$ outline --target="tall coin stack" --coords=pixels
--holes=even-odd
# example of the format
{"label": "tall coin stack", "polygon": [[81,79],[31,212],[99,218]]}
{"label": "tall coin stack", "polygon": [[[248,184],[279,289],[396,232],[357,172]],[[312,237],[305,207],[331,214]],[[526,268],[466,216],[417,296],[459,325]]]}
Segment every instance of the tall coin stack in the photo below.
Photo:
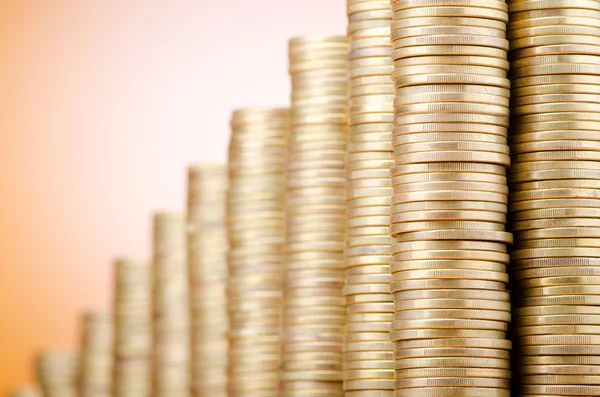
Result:
{"label": "tall coin stack", "polygon": [[290,70],[292,85],[292,127],[287,168],[288,172],[286,199],[286,254],[284,268],[283,360],[281,382],[281,397],[308,396],[343,396],[342,373],[343,332],[346,312],[342,291],[345,277],[343,256],[345,223],[345,161],[347,145],[348,93],[347,61],[348,45],[346,36],[307,36],[291,40],[289,44]]}
{"label": "tall coin stack", "polygon": [[394,88],[391,77],[392,69],[390,31],[392,12],[389,0],[347,0],[348,18],[350,93],[349,139],[347,165],[347,199],[346,284],[345,290],[347,310],[344,352],[344,387],[347,397],[366,396],[391,397],[393,393],[394,370],[394,345],[390,340],[389,334],[393,317],[393,296],[389,293],[391,253],[390,220],[392,194],[390,169],[393,164],[392,143]]}
{"label": "tall coin stack", "polygon": [[503,0],[394,0],[392,4],[393,15],[392,34],[394,70],[392,76],[396,89],[393,141],[395,165],[392,170],[393,191],[391,232],[394,237],[391,291],[396,309],[390,337],[396,342],[395,359],[395,397],[502,397],[510,395],[509,353],[511,345],[506,336],[510,315],[506,267],[509,261],[507,246],[513,238],[505,229],[508,196],[505,169],[509,164],[507,129],[509,121],[509,82],[506,76],[508,42],[505,37],[507,6]]}
{"label": "tall coin stack", "polygon": [[110,397],[112,392],[113,347],[113,318],[112,314],[93,312],[95,313],[87,313],[83,318],[83,323],[82,342],[78,384],[80,397]]}
{"label": "tall coin stack", "polygon": [[512,255],[514,274],[521,297],[514,314],[519,347],[522,395],[561,395],[584,396],[600,395],[600,203],[598,193],[600,179],[600,2],[583,0],[579,1],[553,0],[549,1],[509,1],[510,19],[508,34],[511,46],[512,106],[511,141],[512,166],[510,171],[511,193],[510,210],[516,245]]}
{"label": "tall coin stack", "polygon": [[227,284],[228,267],[227,258],[228,247],[226,221],[226,202],[228,175],[227,165],[223,164],[202,164],[190,168],[188,175],[188,264],[190,283],[191,327],[191,356],[192,364],[191,377],[193,397],[227,397],[228,335]]}
{"label": "tall coin stack", "polygon": [[229,190],[227,202],[229,253],[228,301],[230,326],[229,339],[229,397],[258,396],[265,397],[278,396],[280,357],[280,330],[282,295],[282,268],[284,237],[284,226],[285,161],[289,128],[289,109],[252,108],[234,111],[231,122],[232,133],[229,149]]}
{"label": "tall coin stack", "polygon": [[37,378],[42,390],[44,397],[74,397],[77,395],[76,384],[78,372],[78,358],[75,353],[67,350],[51,350],[40,355],[37,360]]}
{"label": "tall coin stack", "polygon": [[10,397],[42,397],[42,393],[40,389],[36,386],[32,385],[26,385],[28,386],[23,386],[18,388],[14,390],[10,393]]}
{"label": "tall coin stack", "polygon": [[171,212],[164,212],[155,214],[154,221],[153,289],[153,397],[189,397],[190,390],[189,315],[187,257],[187,219],[185,213]]}
{"label": "tall coin stack", "polygon": [[151,393],[152,320],[151,291],[151,267],[147,261],[128,259],[123,259],[116,262],[115,273],[114,308],[114,352],[113,375],[113,397],[149,397]]}

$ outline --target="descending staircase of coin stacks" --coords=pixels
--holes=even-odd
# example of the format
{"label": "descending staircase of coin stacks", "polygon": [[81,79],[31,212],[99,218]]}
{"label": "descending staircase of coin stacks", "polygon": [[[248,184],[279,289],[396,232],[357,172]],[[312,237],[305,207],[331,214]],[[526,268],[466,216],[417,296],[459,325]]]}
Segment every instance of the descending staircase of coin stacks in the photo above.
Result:
{"label": "descending staircase of coin stacks", "polygon": [[291,108],[243,108],[232,112],[228,163],[201,163],[188,169],[187,212],[162,212],[155,216],[152,260],[120,259],[115,264],[112,313],[88,312],[83,319],[81,353],[58,348],[39,353],[36,363],[37,384],[16,389],[11,397],[259,397],[510,397],[575,397],[600,396],[600,94],[600,0],[488,0],[346,0],[347,36],[308,35],[290,39],[288,51],[291,86]]}

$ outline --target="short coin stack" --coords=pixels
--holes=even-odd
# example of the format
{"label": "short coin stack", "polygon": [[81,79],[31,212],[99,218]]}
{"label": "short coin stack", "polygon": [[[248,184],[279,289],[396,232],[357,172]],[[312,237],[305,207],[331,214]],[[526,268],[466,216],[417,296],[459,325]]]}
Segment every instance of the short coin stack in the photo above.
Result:
{"label": "short coin stack", "polygon": [[278,395],[280,358],[280,330],[282,295],[282,268],[285,224],[284,218],[285,163],[289,130],[289,109],[252,108],[234,111],[231,122],[232,133],[229,149],[229,191],[227,200],[228,234],[230,249],[228,259],[229,266],[228,299],[230,328],[229,337],[229,397],[270,397]]}
{"label": "short coin stack", "polygon": [[188,179],[188,265],[190,282],[191,330],[192,389],[194,397],[227,397],[228,338],[227,279],[228,270],[227,257],[226,199],[228,178],[227,165],[223,164],[203,164],[189,168]]}
{"label": "short coin stack", "polygon": [[23,386],[18,388],[14,390],[10,393],[10,397],[42,397],[42,393],[40,389],[36,386],[32,385],[26,385],[28,386]]}
{"label": "short coin stack", "polygon": [[73,397],[77,396],[76,384],[78,372],[78,357],[74,352],[66,350],[51,350],[40,355],[37,360],[37,380],[41,386],[44,397]]}
{"label": "short coin stack", "polygon": [[392,238],[390,237],[391,189],[390,169],[393,164],[392,143],[394,88],[391,76],[393,66],[391,56],[390,28],[392,15],[390,0],[347,0],[348,19],[350,94],[349,138],[347,164],[347,195],[346,284],[345,291],[347,310],[344,351],[344,388],[347,397],[372,396],[385,397],[393,395],[394,381],[394,345],[390,340],[389,334],[393,317],[393,303],[389,288]]}
{"label": "short coin stack", "polygon": [[83,316],[83,323],[82,342],[78,384],[80,397],[110,397],[112,392],[113,348],[113,315],[106,313],[92,312]]}
{"label": "short coin stack", "polygon": [[348,92],[347,69],[348,44],[345,36],[308,36],[291,40],[289,44],[290,70],[292,85],[292,129],[289,146],[286,204],[286,255],[284,269],[284,302],[283,355],[281,397],[306,396],[343,396],[342,365],[343,330],[346,314],[342,290],[344,283],[343,255],[345,222],[345,160],[347,144]]}
{"label": "short coin stack", "polygon": [[394,70],[392,76],[396,89],[393,140],[395,165],[392,170],[393,189],[391,231],[394,236],[391,291],[396,305],[391,337],[395,342],[396,397],[456,397],[460,396],[495,397],[509,396],[509,353],[511,345],[506,336],[510,315],[506,267],[509,260],[506,248],[513,238],[505,229],[508,196],[505,169],[509,164],[507,133],[509,110],[509,82],[506,76],[508,42],[505,38],[507,6],[503,0],[394,0],[392,4],[393,15],[392,32]]}
{"label": "short coin stack", "polygon": [[511,45],[512,104],[511,143],[512,164],[510,173],[511,193],[510,209],[516,246],[512,256],[515,277],[521,297],[515,318],[523,395],[600,395],[600,203],[598,193],[600,179],[600,2],[553,0],[549,1],[509,1],[510,20],[508,34]]}
{"label": "short coin stack", "polygon": [[190,374],[189,331],[189,308],[187,260],[187,219],[185,213],[171,212],[162,212],[154,216],[153,293],[153,397],[188,397],[190,388],[189,379]]}
{"label": "short coin stack", "polygon": [[151,267],[147,261],[128,259],[117,260],[115,271],[114,310],[114,352],[113,375],[113,397],[149,397],[151,393],[152,322],[151,287]]}

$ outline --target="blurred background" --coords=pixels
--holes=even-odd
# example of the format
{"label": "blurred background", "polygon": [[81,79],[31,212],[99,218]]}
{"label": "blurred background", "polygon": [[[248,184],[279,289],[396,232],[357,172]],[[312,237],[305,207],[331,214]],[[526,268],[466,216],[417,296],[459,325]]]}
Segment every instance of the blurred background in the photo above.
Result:
{"label": "blurred background", "polygon": [[111,304],[112,261],[117,255],[149,256],[151,215],[155,210],[184,208],[186,165],[202,161],[225,160],[229,133],[228,121],[231,110],[238,107],[287,105],[289,101],[289,78],[287,72],[287,39],[308,33],[345,34],[345,0],[282,0],[226,1],[210,0],[4,0],[0,2],[0,310],[0,395],[33,377],[32,356],[44,347],[78,345],[76,337],[81,313],[88,309],[109,309]]}

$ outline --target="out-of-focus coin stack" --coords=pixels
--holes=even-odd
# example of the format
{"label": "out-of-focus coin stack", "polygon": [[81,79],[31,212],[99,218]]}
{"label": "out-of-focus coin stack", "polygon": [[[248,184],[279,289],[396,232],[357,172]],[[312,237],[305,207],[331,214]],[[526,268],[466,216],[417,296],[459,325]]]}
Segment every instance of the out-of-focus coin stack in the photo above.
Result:
{"label": "out-of-focus coin stack", "polygon": [[280,356],[280,332],[282,293],[282,268],[285,224],[284,218],[285,166],[289,128],[289,109],[252,108],[234,111],[231,122],[232,133],[229,149],[229,190],[227,202],[228,234],[230,249],[228,256],[229,265],[228,300],[230,328],[229,337],[229,397],[258,396],[269,397],[278,395]]}
{"label": "out-of-focus coin stack", "polygon": [[78,372],[78,358],[76,353],[66,350],[52,350],[41,354],[37,360],[37,379],[42,389],[44,397],[74,397],[77,395],[76,384]]}
{"label": "out-of-focus coin stack", "polygon": [[10,393],[10,397],[42,397],[42,393],[40,389],[36,386],[32,385],[26,385],[28,386],[23,386],[18,388],[14,390]]}
{"label": "out-of-focus coin stack", "polygon": [[512,107],[511,139],[512,165],[510,172],[511,192],[510,210],[516,245],[512,255],[515,277],[521,297],[515,312],[516,333],[518,337],[522,395],[600,395],[600,201],[598,197],[600,176],[600,2],[586,1],[549,0],[545,1],[509,1],[510,19],[508,34],[511,46]]}
{"label": "out-of-focus coin stack", "polygon": [[507,245],[513,238],[505,229],[508,195],[505,169],[509,164],[507,133],[509,118],[509,91],[506,30],[507,4],[501,0],[392,0],[393,17],[392,34],[394,70],[392,76],[396,89],[393,140],[395,165],[392,170],[393,189],[391,231],[394,236],[391,291],[396,305],[391,337],[395,342],[396,397],[456,397],[460,396],[497,397],[510,395],[509,353],[511,345],[506,336],[510,315],[506,267],[509,260]]}
{"label": "out-of-focus coin stack", "polygon": [[390,0],[347,0],[348,19],[350,94],[349,138],[347,164],[347,194],[346,283],[345,291],[347,310],[344,350],[344,387],[347,397],[360,396],[374,396],[376,392],[378,397],[392,396],[394,386],[394,345],[390,340],[389,334],[393,317],[393,300],[389,292],[391,253],[390,220],[392,191],[391,186],[390,168],[393,164],[392,152],[393,105],[395,93],[391,75],[393,68],[391,54],[390,29],[392,14]]}
{"label": "out-of-focus coin stack", "polygon": [[83,319],[82,342],[78,384],[80,397],[111,397],[112,389],[113,349],[113,314],[95,312],[84,315]]}
{"label": "out-of-focus coin stack", "polygon": [[192,390],[195,397],[227,397],[228,336],[227,283],[228,268],[227,257],[228,247],[226,221],[226,202],[228,175],[227,164],[223,164],[203,164],[189,168],[188,179],[188,263],[190,283],[191,329],[191,358],[192,362],[191,379]]}
{"label": "out-of-focus coin stack", "polygon": [[190,331],[187,260],[187,219],[185,213],[171,212],[164,212],[154,215],[153,294],[153,397],[187,397],[190,393],[190,376],[189,329]]}
{"label": "out-of-focus coin stack", "polygon": [[342,371],[343,331],[346,313],[342,291],[344,283],[344,267],[343,258],[345,219],[345,161],[347,145],[348,91],[347,68],[348,42],[345,36],[308,36],[290,40],[289,46],[290,68],[292,87],[292,129],[289,146],[286,204],[286,253],[284,272],[283,358],[280,395],[284,397],[303,396],[343,396]]}
{"label": "out-of-focus coin stack", "polygon": [[115,270],[114,309],[114,352],[113,375],[113,397],[149,397],[151,393],[152,324],[151,267],[148,261],[129,259],[117,260]]}

